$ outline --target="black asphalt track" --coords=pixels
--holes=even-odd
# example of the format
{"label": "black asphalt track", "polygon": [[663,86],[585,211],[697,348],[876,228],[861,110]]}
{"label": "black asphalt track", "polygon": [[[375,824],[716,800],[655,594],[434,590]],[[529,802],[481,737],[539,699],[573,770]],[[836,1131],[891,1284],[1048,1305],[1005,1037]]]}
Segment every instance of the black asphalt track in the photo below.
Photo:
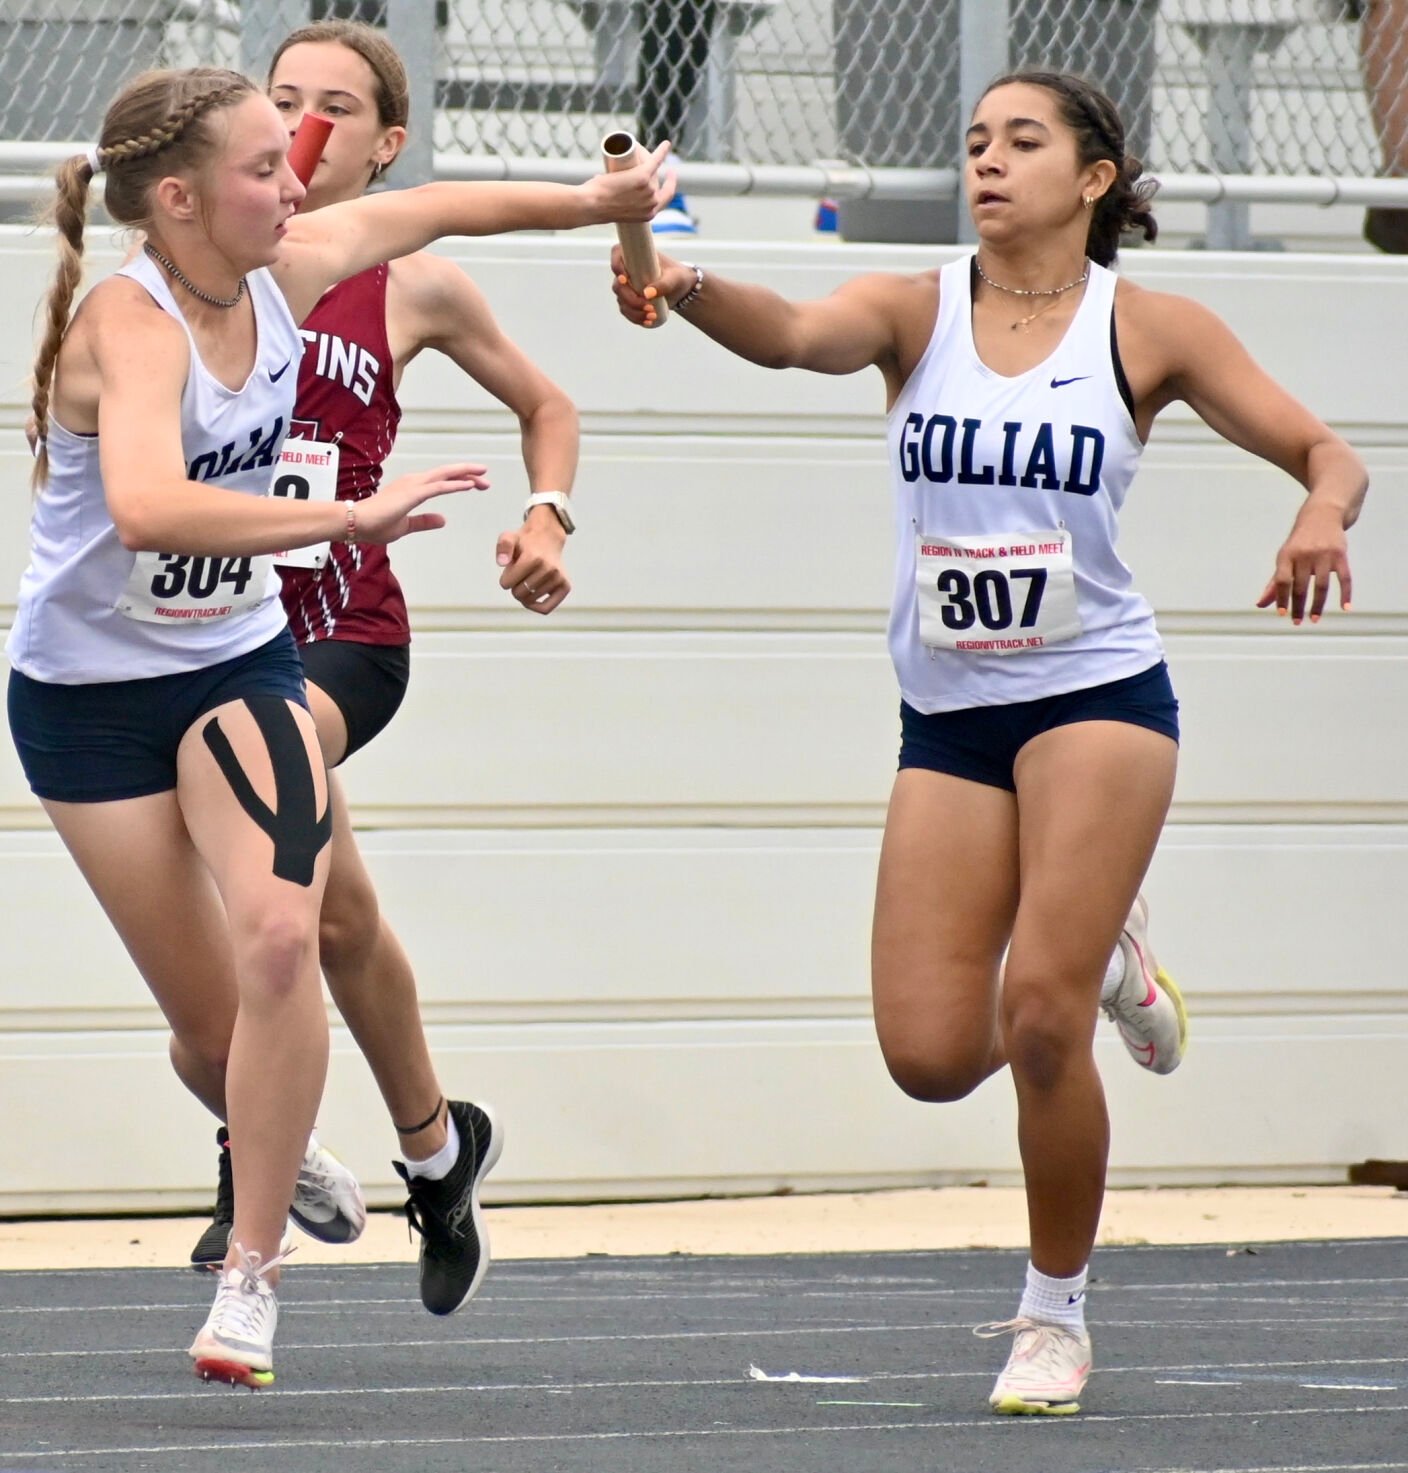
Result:
{"label": "black asphalt track", "polygon": [[1408,1471],[1408,1240],[1225,1247],[1100,1249],[1088,1306],[1097,1364],[1079,1417],[1006,1420],[989,1414],[985,1399],[1008,1342],[974,1339],[971,1326],[1014,1314],[1025,1255],[1002,1252],[589,1259],[496,1264],[478,1298],[455,1318],[436,1321],[419,1308],[411,1266],[289,1269],[282,1292],[274,1388],[256,1393],[196,1382],[183,1353],[214,1292],[210,1279],[179,1270],[0,1273],[0,1470],[304,1473],[555,1473],[733,1473],[1184,1473]]}

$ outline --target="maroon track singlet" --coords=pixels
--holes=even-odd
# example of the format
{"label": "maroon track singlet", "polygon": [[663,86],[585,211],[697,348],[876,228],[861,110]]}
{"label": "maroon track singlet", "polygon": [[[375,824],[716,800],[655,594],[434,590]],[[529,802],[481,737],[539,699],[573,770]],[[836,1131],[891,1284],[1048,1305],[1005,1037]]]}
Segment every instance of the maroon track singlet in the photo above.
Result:
{"label": "maroon track singlet", "polygon": [[[373,493],[380,485],[383,462],[393,447],[401,414],[393,385],[393,363],[386,330],[387,265],[382,264],[342,281],[325,293],[300,329],[304,345],[290,437],[337,442],[340,452],[336,495],[341,500],[358,500]],[[281,568],[283,601],[293,635],[300,644],[332,639],[375,645],[405,645],[411,638],[405,601],[384,546],[334,541],[322,569]]]}

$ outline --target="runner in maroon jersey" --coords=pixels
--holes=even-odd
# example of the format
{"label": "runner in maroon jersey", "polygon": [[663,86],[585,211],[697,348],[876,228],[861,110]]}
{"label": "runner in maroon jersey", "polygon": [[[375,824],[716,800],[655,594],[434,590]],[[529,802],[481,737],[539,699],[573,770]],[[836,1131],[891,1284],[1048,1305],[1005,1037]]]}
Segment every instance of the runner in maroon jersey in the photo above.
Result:
{"label": "runner in maroon jersey", "polygon": [[[523,525],[498,537],[499,584],[532,612],[550,614],[571,591],[561,558],[571,519],[564,504],[576,471],[579,427],[573,403],[502,334],[478,288],[453,264],[422,252],[369,270],[332,287],[304,323],[296,416],[274,487],[275,494],[357,500],[376,491],[401,418],[396,393],[403,367],[425,347],[438,348],[517,414],[523,428],[523,454],[533,492],[550,498],[529,506]],[[334,823],[329,876],[320,918],[321,963],[332,996],[372,1068],[399,1137],[404,1161],[394,1163],[408,1186],[407,1216],[422,1235],[420,1282],[422,1302],[433,1314],[453,1313],[477,1290],[489,1261],[477,1190],[501,1149],[502,1129],[484,1106],[444,1098],[425,1040],[410,963],[383,917],[352,831],[343,786],[329,773]],[[405,602],[384,548],[356,543],[301,549],[283,567],[285,610],[304,659],[311,713],[330,769],[376,736],[399,708],[409,675],[410,630]],[[405,138],[409,96],[402,61],[380,32],[355,22],[330,21],[299,29],[282,42],[270,70],[269,93],[293,132],[306,109],[332,118],[335,125],[309,187],[304,212],[356,197],[392,163]],[[224,1260],[234,1188],[224,1150],[215,1218],[191,1256],[197,1266]]]}
{"label": "runner in maroon jersey", "polygon": [[[384,461],[394,444],[401,413],[395,390],[403,364],[395,359],[389,340],[388,297],[392,267],[384,264],[339,283],[326,294],[300,329],[305,345],[298,376],[297,414],[289,438],[336,446],[335,491],[341,499],[358,499],[374,490],[381,480]],[[330,640],[401,652],[397,676],[411,638],[405,600],[385,552],[353,543],[302,551],[282,567],[284,605],[296,640],[303,647]],[[396,263],[398,297],[408,265],[413,272],[419,261]],[[342,755],[364,744],[373,733],[360,733]],[[303,209],[316,208],[319,201],[311,193]]]}

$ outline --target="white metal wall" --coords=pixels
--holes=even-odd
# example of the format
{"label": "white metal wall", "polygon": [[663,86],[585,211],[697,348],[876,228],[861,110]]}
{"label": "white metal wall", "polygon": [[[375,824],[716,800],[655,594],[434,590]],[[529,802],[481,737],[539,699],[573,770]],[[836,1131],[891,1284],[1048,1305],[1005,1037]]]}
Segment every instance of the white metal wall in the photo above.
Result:
{"label": "white metal wall", "polygon": [[[681,322],[647,337],[614,317],[600,237],[461,242],[451,249],[487,290],[504,323],[581,404],[585,433],[571,602],[548,623],[528,619],[497,590],[493,535],[518,519],[524,480],[506,417],[440,360],[408,374],[400,468],[471,454],[494,466],[494,491],[449,508],[452,528],[396,551],[419,629],[407,706],[391,729],[345,771],[382,900],[417,962],[434,1049],[449,1088],[494,1099],[509,1121],[495,1198],[517,1200],[1012,1179],[1018,1170],[1009,1087],[1000,1077],[960,1106],[919,1107],[889,1085],[868,1022],[866,955],[875,852],[897,745],[897,703],[883,643],[889,531],[878,379],[769,374],[728,357]],[[1184,716],[1184,752],[1175,808],[1149,883],[1156,944],[1192,997],[1195,1042],[1184,1070],[1167,1081],[1143,1077],[1101,1030],[1114,1121],[1113,1180],[1125,1183],[1342,1179],[1347,1161],[1404,1152],[1407,1021],[1394,916],[1408,885],[1408,784],[1404,764],[1408,516],[1408,267],[1375,258],[1139,252],[1126,262],[1133,278],[1202,299],[1229,319],[1265,364],[1363,450],[1375,479],[1368,512],[1353,537],[1357,612],[1297,630],[1251,608],[1298,501],[1297,487],[1175,412],[1161,421],[1126,516],[1125,550],[1159,611]],[[210,1195],[211,1125],[171,1079],[156,1011],[24,786],[8,743],[0,744],[0,885],[9,913],[0,995],[0,1211],[189,1205]],[[10,231],[0,240],[4,538],[0,546],[0,618],[7,619],[25,551],[24,346],[49,259],[46,240]],[[917,269],[934,255],[883,247],[738,245],[702,238],[693,249],[707,266],[814,294],[865,268]],[[339,1032],[322,1128],[382,1201],[391,1201],[391,1133],[363,1064]]]}

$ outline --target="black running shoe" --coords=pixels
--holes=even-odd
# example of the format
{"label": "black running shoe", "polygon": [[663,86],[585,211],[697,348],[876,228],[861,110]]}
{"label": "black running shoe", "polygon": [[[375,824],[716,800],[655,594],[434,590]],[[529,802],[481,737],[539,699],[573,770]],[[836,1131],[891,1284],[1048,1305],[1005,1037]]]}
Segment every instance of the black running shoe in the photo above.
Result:
{"label": "black running shoe", "polygon": [[480,1183],[500,1157],[503,1133],[491,1109],[467,1102],[448,1101],[448,1109],[456,1124],[460,1141],[459,1155],[449,1174],[439,1181],[409,1175],[403,1162],[395,1161],[392,1165],[406,1183],[409,1194],[404,1210],[411,1227],[422,1235],[419,1263],[421,1302],[431,1314],[448,1315],[458,1310],[478,1291],[489,1263],[488,1243],[478,1196]]}
{"label": "black running shoe", "polygon": [[217,1144],[220,1149],[217,1193],[212,1222],[204,1231],[190,1256],[191,1267],[197,1271],[218,1270],[222,1267],[227,1254],[234,1217],[234,1190],[228,1130],[222,1125],[217,1131]]}

